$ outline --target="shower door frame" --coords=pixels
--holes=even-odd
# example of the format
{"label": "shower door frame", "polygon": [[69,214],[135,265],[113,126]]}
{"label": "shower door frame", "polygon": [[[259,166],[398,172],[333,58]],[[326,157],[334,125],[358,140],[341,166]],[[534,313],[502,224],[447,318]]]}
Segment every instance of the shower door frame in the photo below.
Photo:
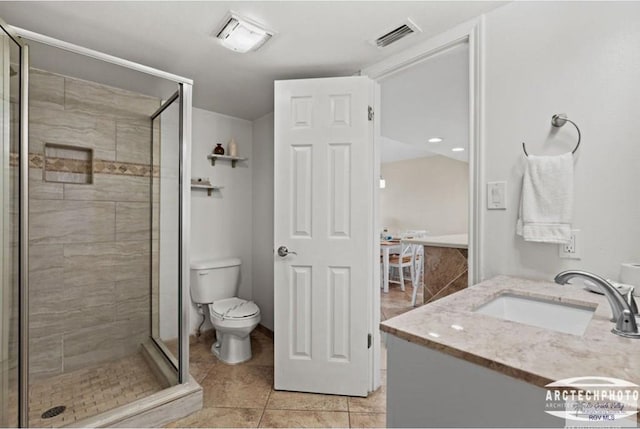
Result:
{"label": "shower door frame", "polygon": [[29,243],[28,190],[29,183],[28,108],[29,47],[23,40],[29,40],[77,54],[123,67],[177,83],[181,96],[180,113],[179,200],[180,204],[179,217],[179,283],[178,288],[179,314],[179,361],[178,380],[179,384],[189,383],[189,314],[190,296],[189,292],[190,230],[190,198],[192,103],[192,92],[193,80],[87,48],[14,26],[9,25],[0,19],[0,24],[21,48],[21,82],[20,157],[20,204],[19,277],[20,281],[19,296],[19,369],[18,393],[19,423],[20,427],[28,427],[29,394],[29,336],[28,298],[29,292],[28,269]]}
{"label": "shower door frame", "polygon": [[[190,175],[183,176],[184,159],[190,159],[190,154],[185,158],[184,132],[185,126],[185,96],[184,85],[180,83],[178,90],[167,99],[161,105],[150,117],[152,122],[158,117],[177,100],[179,108],[179,204],[178,222],[182,226],[186,220],[190,224],[190,214],[183,211],[185,195],[190,195],[190,180],[183,180]],[[190,280],[190,265],[178,264],[178,289],[180,293],[177,307],[182,309],[178,321],[178,329],[180,346],[178,350],[178,384],[188,381],[189,376],[188,367],[188,339],[189,319],[183,315],[188,314],[188,307],[190,300],[189,287],[186,288],[187,292],[186,297],[182,287],[184,275]],[[181,227],[178,232],[179,250],[179,261],[185,261],[184,253],[188,248],[188,242],[185,251],[185,236],[189,242],[189,235],[185,235]],[[153,335],[153,325],[150,329],[152,341],[161,352],[169,363],[173,363],[165,346],[158,343]],[[186,355],[184,354],[182,334],[183,330],[187,333],[186,350]],[[152,208],[150,224],[153,225],[153,181],[151,187]],[[186,356],[187,365],[183,364],[183,356]],[[152,153],[154,143],[152,131]],[[191,128],[191,123],[189,122],[189,133]],[[185,184],[188,192],[184,192]],[[153,280],[153,268],[152,275]]]}
{"label": "shower door frame", "polygon": [[29,69],[30,65],[29,56],[29,48],[19,36],[13,27],[0,18],[0,26],[5,32],[18,46],[20,50],[20,82],[19,99],[20,107],[19,111],[20,119],[18,127],[19,139],[19,205],[18,226],[19,230],[18,251],[19,266],[18,275],[18,326],[19,335],[18,344],[18,423],[21,427],[28,426],[28,344],[29,339],[28,320],[28,257],[29,253],[28,232],[28,203],[28,174],[29,170],[28,145],[28,107]]}

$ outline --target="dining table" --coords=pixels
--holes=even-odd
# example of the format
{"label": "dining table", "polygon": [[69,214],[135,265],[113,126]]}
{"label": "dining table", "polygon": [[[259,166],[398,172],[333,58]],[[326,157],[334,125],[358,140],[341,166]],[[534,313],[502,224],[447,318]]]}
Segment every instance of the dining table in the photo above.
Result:
{"label": "dining table", "polygon": [[393,253],[401,253],[401,244],[400,239],[392,239],[390,240],[381,240],[380,245],[380,251],[382,258],[382,264],[383,268],[382,277],[382,287],[384,293],[388,293],[389,289],[389,265],[390,255]]}

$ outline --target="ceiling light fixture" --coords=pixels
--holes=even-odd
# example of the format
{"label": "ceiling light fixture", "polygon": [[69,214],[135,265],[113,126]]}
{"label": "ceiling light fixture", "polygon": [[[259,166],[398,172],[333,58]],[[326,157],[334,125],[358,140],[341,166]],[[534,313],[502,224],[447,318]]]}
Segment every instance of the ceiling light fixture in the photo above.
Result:
{"label": "ceiling light fixture", "polygon": [[443,138],[437,137],[431,137],[433,138],[429,138],[428,141],[430,143],[439,143],[443,141]]}
{"label": "ceiling light fixture", "polygon": [[244,53],[257,50],[273,36],[274,32],[267,29],[262,25],[250,19],[231,11],[225,19],[221,29],[216,34],[222,45],[229,49],[240,53]]}
{"label": "ceiling light fixture", "polygon": [[456,152],[461,152],[465,150],[465,148],[461,147],[456,147],[451,149],[453,150],[451,151]]}

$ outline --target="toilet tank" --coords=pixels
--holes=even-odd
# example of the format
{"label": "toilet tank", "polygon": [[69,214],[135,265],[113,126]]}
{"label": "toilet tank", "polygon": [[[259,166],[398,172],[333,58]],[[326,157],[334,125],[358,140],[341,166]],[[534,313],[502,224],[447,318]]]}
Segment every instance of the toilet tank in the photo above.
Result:
{"label": "toilet tank", "polygon": [[190,289],[192,301],[199,304],[207,304],[222,299],[235,297],[238,291],[241,260],[238,258],[227,258],[223,259],[215,259],[195,261],[191,263],[191,281]]}

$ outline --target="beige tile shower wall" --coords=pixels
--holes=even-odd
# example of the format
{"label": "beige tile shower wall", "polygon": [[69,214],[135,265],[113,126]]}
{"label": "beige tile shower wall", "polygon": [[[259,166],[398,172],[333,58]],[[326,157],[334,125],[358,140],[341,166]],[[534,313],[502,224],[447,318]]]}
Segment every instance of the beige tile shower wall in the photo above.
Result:
{"label": "beige tile shower wall", "polygon": [[150,175],[138,173],[150,164],[151,123],[149,117],[159,106],[160,100],[138,94],[33,69],[31,74],[30,101],[30,153],[42,155],[45,143],[63,144],[93,149],[95,163],[93,184],[44,183],[42,168],[30,168],[30,353],[31,375],[35,379],[71,371],[86,366],[121,357],[136,351],[139,344],[149,335],[150,317]]}

